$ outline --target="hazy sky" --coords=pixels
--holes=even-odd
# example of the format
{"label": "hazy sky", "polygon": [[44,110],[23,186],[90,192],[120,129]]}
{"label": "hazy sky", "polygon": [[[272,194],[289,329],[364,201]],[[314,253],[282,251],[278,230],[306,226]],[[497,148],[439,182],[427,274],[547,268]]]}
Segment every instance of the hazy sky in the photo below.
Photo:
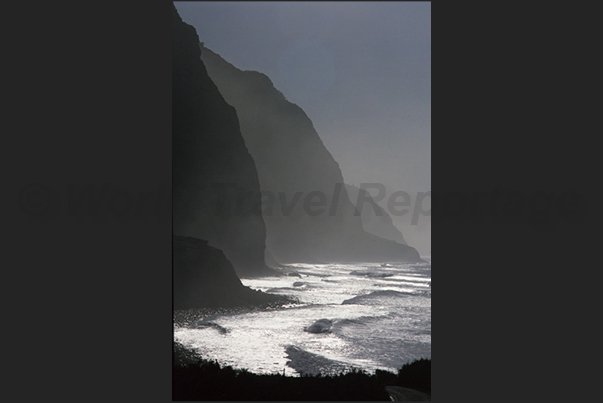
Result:
{"label": "hazy sky", "polygon": [[[326,146],[340,165],[346,182],[357,185],[363,182],[382,182],[391,192],[403,190],[414,196],[419,191],[431,190],[431,4],[426,2],[174,2],[184,22],[195,27],[204,44],[241,70],[255,70],[266,74],[289,101],[297,104],[307,113]],[[410,244],[419,248],[422,254],[429,254],[430,234],[429,216],[423,219],[423,225],[407,227],[410,216],[395,219]]]}

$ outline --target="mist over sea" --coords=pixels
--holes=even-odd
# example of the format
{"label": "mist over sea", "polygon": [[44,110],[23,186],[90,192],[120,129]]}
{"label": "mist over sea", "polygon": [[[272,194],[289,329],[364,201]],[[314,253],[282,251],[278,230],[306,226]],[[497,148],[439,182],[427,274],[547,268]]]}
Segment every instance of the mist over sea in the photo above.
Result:
{"label": "mist over sea", "polygon": [[[352,368],[358,368],[371,372],[377,369],[395,371],[403,365],[419,358],[431,358],[431,256],[422,256],[427,263],[411,264],[292,264],[282,269],[286,276],[249,279],[241,279],[244,285],[267,293],[294,296],[300,303],[273,309],[209,315],[186,325],[174,325],[174,339],[198,352],[203,358],[216,360],[223,364],[257,373],[284,373],[291,375],[330,373]],[[327,319],[327,332],[315,333],[304,330],[320,319]]]}

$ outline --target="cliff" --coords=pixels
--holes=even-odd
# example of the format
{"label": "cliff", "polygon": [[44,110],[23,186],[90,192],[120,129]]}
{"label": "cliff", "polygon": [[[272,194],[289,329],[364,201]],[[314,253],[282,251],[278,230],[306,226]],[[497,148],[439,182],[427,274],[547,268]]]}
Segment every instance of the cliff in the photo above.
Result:
{"label": "cliff", "polygon": [[[368,192],[355,186],[346,184],[345,186],[350,199],[359,210],[362,224],[365,231],[376,236],[394,241],[401,244],[408,245],[404,239],[403,235],[394,225],[391,216],[380,205],[375,202]],[[360,200],[368,200],[368,203],[357,202]]]}
{"label": "cliff", "polygon": [[[264,218],[267,230],[266,247],[277,262],[381,262],[385,261],[410,262],[420,261],[419,253],[413,248],[365,232],[361,220],[344,187],[342,174],[339,166],[322,142],[309,118],[301,108],[285,99],[282,93],[276,89],[268,77],[255,71],[241,71],[215,53],[199,44],[202,50],[201,57],[211,78],[228,104],[235,107],[239,118],[241,133],[257,167],[261,189],[273,196],[272,208],[266,212],[268,203],[264,200]],[[304,202],[311,194],[318,195],[313,199],[325,208],[315,208],[311,211],[323,210],[321,214],[309,214]]]}
{"label": "cliff", "polygon": [[[259,182],[255,164],[247,149],[239,129],[239,123],[235,109],[227,104],[210,78],[202,62],[198,36],[194,28],[184,23],[172,4],[172,96],[173,176],[173,234],[208,240],[210,245],[221,249],[234,266],[239,276],[257,276],[275,274],[266,265],[264,259],[266,228],[262,217],[253,210],[259,202]],[[237,203],[237,214],[225,216],[220,209],[230,203]],[[239,195],[248,192],[258,196],[239,200]]]}

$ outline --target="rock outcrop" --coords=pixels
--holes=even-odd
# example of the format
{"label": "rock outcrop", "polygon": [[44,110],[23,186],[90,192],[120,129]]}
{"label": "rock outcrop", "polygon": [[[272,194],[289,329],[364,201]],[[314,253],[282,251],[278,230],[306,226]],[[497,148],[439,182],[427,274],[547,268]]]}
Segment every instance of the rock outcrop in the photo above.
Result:
{"label": "rock outcrop", "polygon": [[221,250],[208,245],[207,241],[189,237],[173,236],[173,309],[185,309],[209,307],[224,307],[245,306],[272,303],[284,300],[283,296],[270,295],[245,287],[238,277],[231,263]]}
{"label": "rock outcrop", "polygon": [[325,333],[330,332],[333,323],[331,320],[327,319],[320,319],[315,322],[310,326],[304,329],[306,332],[313,333]]}

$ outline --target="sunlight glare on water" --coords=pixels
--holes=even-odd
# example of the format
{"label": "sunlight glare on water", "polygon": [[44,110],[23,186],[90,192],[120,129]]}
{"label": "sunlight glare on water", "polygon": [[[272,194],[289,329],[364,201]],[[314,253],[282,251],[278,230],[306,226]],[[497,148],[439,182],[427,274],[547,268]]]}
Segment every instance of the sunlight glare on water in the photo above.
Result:
{"label": "sunlight glare on water", "polygon": [[[431,264],[419,265],[394,265],[383,267],[373,264],[359,265],[339,264],[319,265],[299,264],[287,266],[285,271],[294,275],[241,280],[245,286],[266,292],[297,297],[301,303],[274,310],[221,315],[205,318],[228,330],[224,334],[211,327],[199,329],[175,326],[174,339],[196,350],[203,358],[216,360],[223,364],[260,373],[282,373],[284,368],[289,376],[328,367],[338,368],[342,365],[372,371],[379,369],[395,371],[404,364],[418,358],[431,358]],[[311,333],[303,330],[322,318],[333,321],[330,333]]]}

